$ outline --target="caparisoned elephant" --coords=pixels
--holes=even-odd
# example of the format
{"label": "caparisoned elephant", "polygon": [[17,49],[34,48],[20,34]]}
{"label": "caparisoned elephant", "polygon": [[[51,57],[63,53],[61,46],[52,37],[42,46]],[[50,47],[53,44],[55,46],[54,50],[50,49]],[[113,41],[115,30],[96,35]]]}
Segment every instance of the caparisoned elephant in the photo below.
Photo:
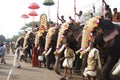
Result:
{"label": "caparisoned elephant", "polygon": [[111,79],[110,75],[111,71],[116,63],[117,63],[120,57],[120,53],[119,55],[120,49],[120,26],[113,24],[112,22],[99,17],[94,17],[90,19],[89,20],[85,26],[84,25],[82,39],[81,50],[84,50],[87,46],[88,48],[88,43],[92,35],[92,38],[94,38],[94,41],[96,46],[99,50],[100,51],[100,55],[105,55],[103,67],[102,66],[100,80],[114,80],[112,79]]}
{"label": "caparisoned elephant", "polygon": [[79,25],[79,27],[74,24],[67,23],[63,23],[65,24],[62,24],[59,30],[57,42],[56,52],[55,50],[54,54],[55,52],[55,56],[56,60],[54,69],[56,73],[59,73],[59,64],[61,67],[60,63],[62,63],[60,60],[61,57],[65,55],[63,53],[65,46],[65,44],[68,43],[70,44],[70,48],[74,50],[74,51],[78,49],[76,48],[80,47],[77,45],[81,45],[77,43],[80,43],[81,39],[80,41],[82,29]]}
{"label": "caparisoned elephant", "polygon": [[45,52],[46,61],[46,65],[48,69],[53,69],[55,62],[55,57],[54,52],[56,49],[57,40],[58,36],[58,29],[55,27],[51,27],[51,29],[50,27],[46,36],[45,49],[46,54]]}

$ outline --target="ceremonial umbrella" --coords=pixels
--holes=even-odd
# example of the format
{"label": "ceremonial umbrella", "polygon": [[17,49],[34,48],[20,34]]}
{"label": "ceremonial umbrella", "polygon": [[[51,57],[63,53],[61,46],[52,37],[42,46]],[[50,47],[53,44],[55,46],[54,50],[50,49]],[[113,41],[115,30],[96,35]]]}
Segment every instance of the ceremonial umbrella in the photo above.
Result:
{"label": "ceremonial umbrella", "polygon": [[22,18],[24,18],[24,25],[25,23],[25,19],[30,17],[26,14],[22,14],[21,17]]}
{"label": "ceremonial umbrella", "polygon": [[49,21],[50,23],[50,8],[49,10],[50,7],[49,6],[55,5],[54,4],[53,0],[45,0],[43,4],[43,5],[48,6],[48,10]]}
{"label": "ceremonial umbrella", "polygon": [[34,17],[39,15],[34,11],[32,11],[28,14],[33,17],[32,28],[33,33],[34,31]]}
{"label": "ceremonial umbrella", "polygon": [[21,17],[22,18],[28,18],[30,17],[26,14],[22,14]]}
{"label": "ceremonial umbrella", "polygon": [[40,8],[38,4],[34,2],[30,4],[28,8],[31,9],[39,9]]}
{"label": "ceremonial umbrella", "polygon": [[26,14],[22,14],[21,17],[22,18],[24,18],[24,26],[25,24],[25,20],[30,17]]}

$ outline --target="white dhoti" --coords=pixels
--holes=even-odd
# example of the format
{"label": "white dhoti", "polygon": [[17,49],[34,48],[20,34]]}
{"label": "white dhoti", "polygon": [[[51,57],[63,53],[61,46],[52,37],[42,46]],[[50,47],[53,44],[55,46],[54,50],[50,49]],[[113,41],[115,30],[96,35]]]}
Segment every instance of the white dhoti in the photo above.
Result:
{"label": "white dhoti", "polygon": [[[20,58],[22,53],[21,49],[17,48],[15,53],[14,58],[13,67],[20,67]],[[18,51],[18,50],[20,50],[19,54]]]}
{"label": "white dhoti", "polygon": [[[64,58],[66,59],[64,60],[62,66],[63,64],[63,68],[64,67],[72,68],[73,67],[73,63],[75,59],[75,54],[74,57],[70,58]],[[66,57],[66,50],[67,52],[66,48],[64,54],[65,56]]]}
{"label": "white dhoti", "polygon": [[74,62],[73,58],[66,58],[63,62],[63,67],[67,67],[72,68],[73,66],[73,60]]}
{"label": "white dhoti", "polygon": [[83,73],[84,76],[88,76],[86,75],[92,76],[96,76],[97,75],[97,71],[96,70],[94,71],[90,70],[87,68],[86,67]]}

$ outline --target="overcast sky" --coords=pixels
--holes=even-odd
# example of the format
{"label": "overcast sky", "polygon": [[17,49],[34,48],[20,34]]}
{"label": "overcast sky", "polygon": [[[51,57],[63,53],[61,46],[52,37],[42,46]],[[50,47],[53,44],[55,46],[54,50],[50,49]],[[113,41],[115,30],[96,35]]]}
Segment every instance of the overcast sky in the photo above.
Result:
{"label": "overcast sky", "polygon": [[[40,16],[42,13],[46,13],[48,16],[48,7],[44,6],[43,4],[44,0],[1,0],[0,3],[0,11],[1,9],[0,14],[0,35],[5,35],[6,38],[10,38],[11,37],[15,34],[17,34],[20,29],[24,24],[24,19],[20,17],[23,13],[27,14],[31,11],[28,7],[32,2],[36,2],[40,7],[39,9],[35,10],[38,14],[39,15],[35,17],[35,21],[39,21],[40,17]],[[70,16],[74,17],[74,0],[59,0],[59,12],[59,16],[64,15],[66,19]],[[96,7],[96,10],[100,5],[101,7],[101,1],[103,0],[76,0],[76,12],[80,12],[78,11],[81,10],[85,12],[86,11],[90,9],[92,9],[92,7],[93,3]],[[58,0],[54,0],[55,4],[56,5],[51,6],[50,9],[50,16],[51,20],[56,21],[57,6],[57,2]],[[120,1],[120,0],[105,0],[110,6],[112,10],[115,7],[119,8],[118,9],[119,12],[120,10],[120,5],[119,7]],[[27,23],[32,21],[32,17],[30,15],[29,17],[25,22]]]}

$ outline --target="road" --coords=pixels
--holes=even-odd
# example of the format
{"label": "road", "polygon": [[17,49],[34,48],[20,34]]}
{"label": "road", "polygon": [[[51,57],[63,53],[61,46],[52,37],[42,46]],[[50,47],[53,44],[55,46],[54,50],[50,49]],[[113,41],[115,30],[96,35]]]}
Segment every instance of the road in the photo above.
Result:
{"label": "road", "polygon": [[[8,64],[4,64],[0,63],[0,80],[60,80],[61,77],[63,77],[63,70],[60,70],[62,74],[60,75],[56,74],[53,70],[49,70],[45,68],[32,67],[31,61],[29,59],[29,62],[25,63],[26,62],[21,62],[22,68],[13,68],[13,62],[14,56],[11,52],[11,54],[7,54],[5,55],[6,63]],[[70,80],[85,80],[87,79],[82,79],[81,76],[73,73],[73,79]],[[115,80],[119,80],[120,78],[119,79],[115,79]],[[1,57],[0,59],[1,61]]]}
{"label": "road", "polygon": [[[25,63],[26,62],[21,62],[22,68],[13,68],[13,62],[14,56],[11,52],[11,54],[7,54],[5,55],[6,63],[8,64],[4,64],[0,63],[0,80],[60,80],[61,77],[63,77],[63,74],[61,75],[56,74],[53,70],[49,70],[45,68],[32,67],[31,62]],[[73,75],[73,79],[71,80],[80,80],[80,76],[76,75]],[[1,57],[0,59],[1,61]]]}

